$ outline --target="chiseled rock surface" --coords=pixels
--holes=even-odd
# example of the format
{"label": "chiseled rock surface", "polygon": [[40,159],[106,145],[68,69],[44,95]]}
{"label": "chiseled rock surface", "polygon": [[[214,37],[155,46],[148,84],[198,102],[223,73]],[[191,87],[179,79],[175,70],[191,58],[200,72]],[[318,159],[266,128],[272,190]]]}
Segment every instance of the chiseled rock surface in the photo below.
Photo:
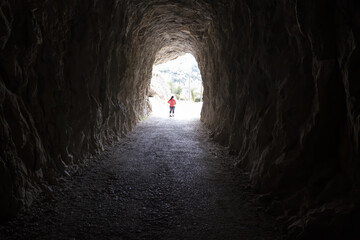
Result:
{"label": "chiseled rock surface", "polygon": [[339,1],[231,0],[208,1],[202,0],[183,0],[73,1],[65,4],[61,1],[28,2],[3,0],[0,9],[0,126],[1,130],[0,173],[0,213],[12,216],[20,206],[29,204],[40,188],[39,183],[44,180],[49,181],[66,167],[102,150],[132,128],[139,118],[147,114],[149,107],[147,98],[151,75],[152,64],[164,62],[184,52],[191,52],[197,59],[204,83],[204,102],[201,119],[213,132],[215,138],[238,155],[238,165],[248,170],[255,188],[260,192],[270,194],[263,198],[271,205],[270,209],[280,215],[293,234],[315,235],[329,226],[338,231],[344,230],[359,213],[359,119],[360,35],[360,6],[356,0]]}
{"label": "chiseled rock surface", "polygon": [[238,153],[238,165],[249,170],[252,182],[258,191],[271,194],[272,211],[282,215],[282,219],[290,226],[290,230],[294,235],[301,233],[305,237],[327,234],[333,238],[337,232],[346,232],[356,224],[360,225],[359,212],[359,105],[359,83],[354,80],[360,77],[359,61],[360,5],[355,1],[232,1],[217,9],[215,32],[221,34],[210,36],[209,54],[200,61],[205,87],[204,106],[202,119],[214,132],[214,136],[221,142],[230,146],[233,152]]}
{"label": "chiseled rock surface", "polygon": [[1,216],[13,215],[20,206],[29,204],[39,190],[38,183],[44,179],[50,181],[69,164],[76,163],[83,158],[100,152],[107,145],[112,143],[133,127],[139,118],[147,113],[147,86],[142,75],[135,76],[130,65],[138,69],[137,62],[131,62],[131,53],[127,43],[124,7],[113,1],[100,4],[95,1],[72,1],[66,4],[60,1],[23,2],[25,1],[2,1],[0,14],[1,36],[0,110],[1,143],[0,160],[0,208]]}

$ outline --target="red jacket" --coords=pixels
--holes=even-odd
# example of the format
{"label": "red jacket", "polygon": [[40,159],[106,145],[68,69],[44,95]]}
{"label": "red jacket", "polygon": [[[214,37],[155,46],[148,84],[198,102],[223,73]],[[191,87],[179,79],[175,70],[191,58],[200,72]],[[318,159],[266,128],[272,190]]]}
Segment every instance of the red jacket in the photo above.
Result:
{"label": "red jacket", "polygon": [[167,102],[170,104],[170,107],[175,107],[176,103],[175,99],[172,99]]}

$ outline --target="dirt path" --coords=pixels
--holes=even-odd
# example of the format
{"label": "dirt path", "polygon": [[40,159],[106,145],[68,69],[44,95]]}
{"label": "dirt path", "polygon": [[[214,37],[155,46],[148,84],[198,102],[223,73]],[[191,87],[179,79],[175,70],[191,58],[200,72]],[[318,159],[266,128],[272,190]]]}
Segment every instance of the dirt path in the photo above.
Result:
{"label": "dirt path", "polygon": [[249,190],[246,176],[231,166],[231,160],[224,149],[211,141],[205,129],[198,120],[183,120],[175,118],[161,118],[154,116],[139,124],[136,129],[119,143],[69,177],[61,179],[60,183],[53,188],[53,192],[42,195],[34,204],[29,212],[24,212],[16,219],[4,226],[0,226],[0,239],[7,239],[245,239],[279,239],[278,231],[272,218],[266,215],[255,201],[255,197]]}

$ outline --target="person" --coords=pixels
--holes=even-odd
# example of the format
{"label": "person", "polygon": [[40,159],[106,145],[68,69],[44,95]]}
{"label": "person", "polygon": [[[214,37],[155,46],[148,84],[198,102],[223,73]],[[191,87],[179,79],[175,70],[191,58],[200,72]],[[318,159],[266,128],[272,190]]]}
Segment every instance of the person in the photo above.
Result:
{"label": "person", "polygon": [[170,116],[168,117],[174,117],[174,113],[176,102],[174,98],[174,96],[172,96],[168,102],[170,105]]}

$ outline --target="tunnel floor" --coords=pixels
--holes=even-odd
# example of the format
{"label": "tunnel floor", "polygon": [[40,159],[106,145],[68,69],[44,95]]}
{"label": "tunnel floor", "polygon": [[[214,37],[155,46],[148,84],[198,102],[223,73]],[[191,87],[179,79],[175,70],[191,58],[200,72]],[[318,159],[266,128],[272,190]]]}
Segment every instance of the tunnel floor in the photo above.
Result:
{"label": "tunnel floor", "polygon": [[160,118],[153,116],[140,123],[136,128],[117,144],[66,177],[62,177],[52,189],[41,194],[30,210],[22,212],[17,218],[0,227],[0,239],[149,239],[280,239],[280,231],[275,222],[274,218],[265,213],[248,186],[247,176],[231,164],[232,160],[226,149],[214,143],[208,136],[207,131],[198,120],[183,121],[176,118]]}

